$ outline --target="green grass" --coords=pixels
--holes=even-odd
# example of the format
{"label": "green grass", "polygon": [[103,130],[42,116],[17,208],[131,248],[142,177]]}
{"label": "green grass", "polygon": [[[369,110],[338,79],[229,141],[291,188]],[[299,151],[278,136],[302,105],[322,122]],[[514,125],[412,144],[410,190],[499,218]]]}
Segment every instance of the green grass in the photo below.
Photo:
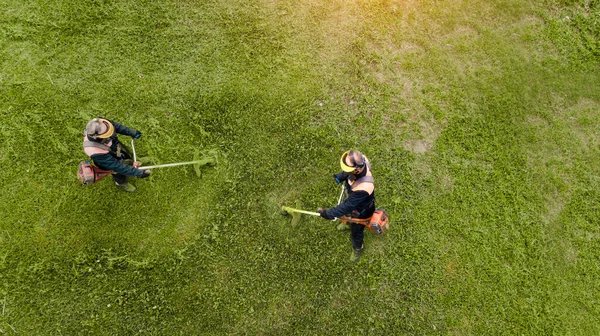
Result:
{"label": "green grass", "polygon": [[[403,1],[385,0],[331,1],[190,1],[94,0],[76,1],[0,0],[0,319],[0,334],[110,334],[409,335],[551,334],[592,335],[600,333],[600,265],[600,67],[600,3],[596,0],[572,1]],[[83,128],[90,118],[101,115],[144,132],[136,147],[139,156],[151,156],[159,163],[189,161],[196,151],[218,151],[220,164],[197,177],[191,166],[156,170],[149,179],[134,181],[139,190],[133,194],[120,193],[108,179],[87,188],[77,184],[76,165],[85,158],[81,145]],[[349,263],[351,249],[347,235],[336,232],[334,224],[305,215],[296,229],[277,210],[300,199],[307,210],[334,205],[339,192],[330,175],[338,171],[339,154],[351,147],[368,155],[375,171],[377,201],[392,217],[392,230],[383,238],[366,235],[364,256],[356,265]]]}

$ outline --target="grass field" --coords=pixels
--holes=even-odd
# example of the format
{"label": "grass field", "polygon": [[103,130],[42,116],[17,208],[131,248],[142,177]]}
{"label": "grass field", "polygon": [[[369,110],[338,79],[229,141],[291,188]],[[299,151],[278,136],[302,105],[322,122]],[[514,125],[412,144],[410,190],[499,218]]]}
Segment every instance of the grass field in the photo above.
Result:
{"label": "grass field", "polygon": [[[331,0],[178,0],[0,0],[0,334],[17,335],[311,335],[600,335],[600,0],[547,0]],[[157,169],[149,179],[132,181],[139,188],[133,195],[119,191],[109,179],[85,188],[76,179],[77,164],[86,158],[81,147],[83,129],[90,118],[104,116],[144,132],[136,147],[139,156],[152,156],[155,164],[190,160],[195,152],[218,152],[218,166],[204,168],[200,179],[191,167]],[[277,210],[300,199],[308,211],[335,205],[339,191],[330,175],[339,171],[339,155],[354,147],[370,157],[376,180],[377,205],[390,212],[392,229],[384,238],[366,234],[364,258],[351,265],[348,234],[336,232],[334,223],[305,215],[297,228]]]}

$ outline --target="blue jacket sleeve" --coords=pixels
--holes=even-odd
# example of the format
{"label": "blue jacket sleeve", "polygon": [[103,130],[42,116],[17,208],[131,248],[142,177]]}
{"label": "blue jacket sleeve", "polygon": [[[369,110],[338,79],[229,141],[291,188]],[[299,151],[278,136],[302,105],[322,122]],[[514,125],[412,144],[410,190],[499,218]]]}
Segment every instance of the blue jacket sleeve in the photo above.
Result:
{"label": "blue jacket sleeve", "polygon": [[126,165],[119,161],[109,154],[95,154],[90,157],[99,168],[104,169],[112,170],[123,175],[141,177],[143,174],[143,170],[136,168],[132,166]]}
{"label": "blue jacket sleeve", "polygon": [[136,133],[136,131],[117,122],[112,120],[108,120],[113,124],[116,133],[126,135],[132,137],[134,137]]}
{"label": "blue jacket sleeve", "polygon": [[370,196],[366,191],[361,190],[351,193],[349,196],[344,202],[337,206],[329,209],[325,211],[327,216],[334,217],[340,217],[344,215],[348,215],[351,214],[352,210],[357,210],[361,204],[365,202]]}

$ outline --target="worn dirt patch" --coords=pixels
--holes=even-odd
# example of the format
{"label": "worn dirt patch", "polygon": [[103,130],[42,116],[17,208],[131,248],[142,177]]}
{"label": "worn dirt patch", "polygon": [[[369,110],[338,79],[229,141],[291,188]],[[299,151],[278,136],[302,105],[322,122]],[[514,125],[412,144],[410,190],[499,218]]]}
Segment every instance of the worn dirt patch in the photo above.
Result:
{"label": "worn dirt patch", "polygon": [[407,141],[403,144],[405,149],[412,152],[419,154],[425,153],[428,150],[433,146],[433,143],[428,142],[427,140],[421,139],[412,139]]}
{"label": "worn dirt patch", "polygon": [[[407,150],[419,154],[425,153],[434,146],[435,142],[441,133],[441,126],[434,121],[425,119],[420,119],[417,123],[418,130],[421,136],[420,138],[416,139],[415,138],[404,141],[402,145]],[[424,118],[426,116],[420,116]]]}

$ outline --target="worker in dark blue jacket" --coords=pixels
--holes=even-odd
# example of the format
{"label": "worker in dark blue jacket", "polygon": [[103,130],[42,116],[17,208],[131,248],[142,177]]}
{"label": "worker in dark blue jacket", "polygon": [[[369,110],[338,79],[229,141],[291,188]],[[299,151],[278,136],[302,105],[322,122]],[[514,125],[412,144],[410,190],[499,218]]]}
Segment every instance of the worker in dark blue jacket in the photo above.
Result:
{"label": "worker in dark blue jacket", "polygon": [[[113,180],[118,187],[126,191],[131,192],[136,190],[135,186],[128,182],[128,176],[135,176],[140,178],[144,178],[150,176],[150,170],[146,170],[138,169],[139,164],[132,161],[128,149],[117,139],[117,134],[121,134],[130,136],[134,139],[139,139],[142,134],[141,132],[127,127],[117,122],[101,118],[93,118],[86,126],[83,143],[84,151],[93,161],[98,168],[114,171]],[[130,161],[132,165],[125,164]]]}
{"label": "worker in dark blue jacket", "polygon": [[[375,205],[374,182],[370,164],[367,158],[360,151],[351,150],[344,153],[340,160],[340,165],[343,171],[333,176],[337,183],[344,183],[348,196],[344,202],[335,207],[328,209],[319,209],[319,213],[324,219],[333,220],[342,216],[348,216],[361,219],[370,218],[373,214],[375,210]],[[359,259],[364,248],[363,242],[365,226],[357,223],[340,223],[337,228],[341,231],[350,229],[351,233],[351,240],[353,247],[353,253],[350,261],[355,262]]]}

